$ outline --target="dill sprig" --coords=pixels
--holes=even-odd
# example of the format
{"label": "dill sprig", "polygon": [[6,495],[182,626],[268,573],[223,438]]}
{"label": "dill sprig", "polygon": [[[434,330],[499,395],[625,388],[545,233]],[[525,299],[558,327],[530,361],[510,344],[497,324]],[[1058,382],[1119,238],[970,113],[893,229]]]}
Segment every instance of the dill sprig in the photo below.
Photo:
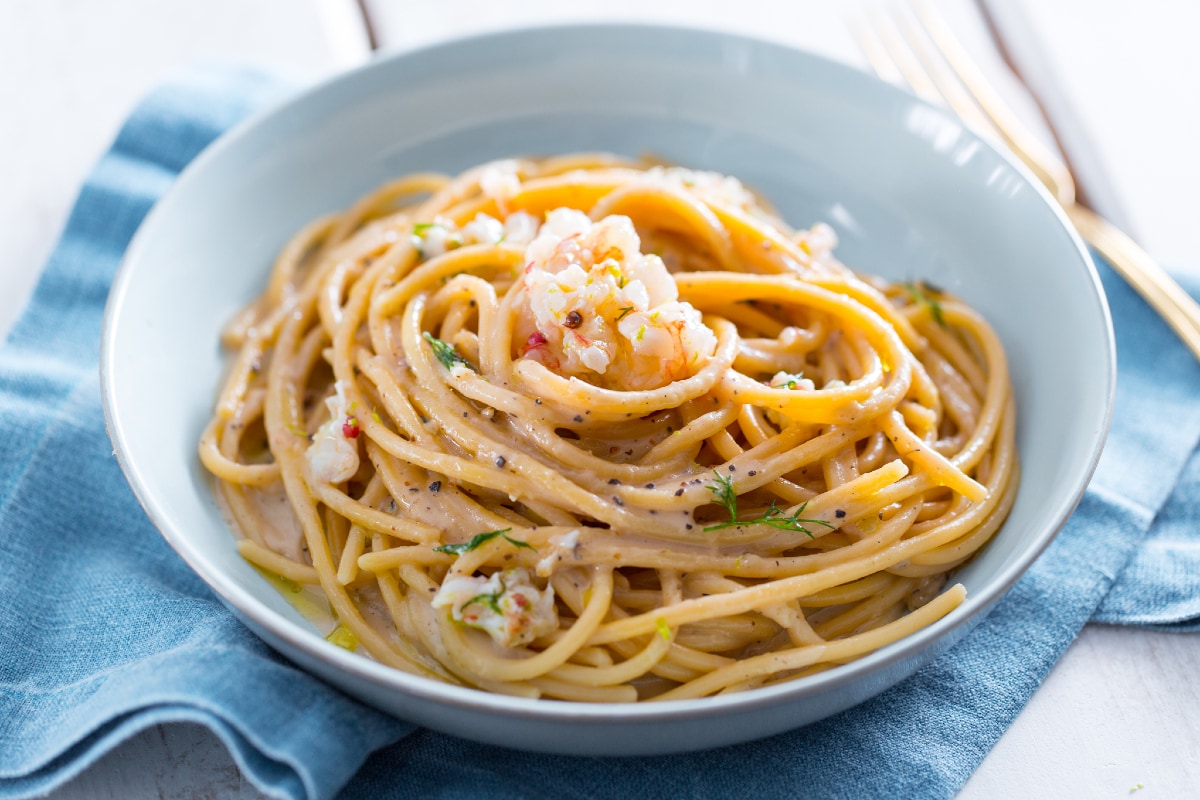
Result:
{"label": "dill sprig", "polygon": [[707,487],[714,494],[717,503],[725,507],[729,514],[731,521],[737,518],[737,496],[732,484],[732,477],[724,475],[714,469],[714,482]]}
{"label": "dill sprig", "polygon": [[489,608],[497,614],[503,615],[503,611],[499,604],[499,601],[505,590],[502,585],[501,589],[494,593],[478,595],[463,603],[460,607],[460,611],[475,603],[479,603]]}
{"label": "dill sprig", "polygon": [[434,548],[435,552],[447,553],[455,555],[460,555],[475,550],[487,542],[497,537],[501,537],[517,548],[536,549],[531,545],[524,541],[511,538],[507,534],[512,528],[506,528],[477,534],[467,542],[463,543],[442,545]]}
{"label": "dill sprig", "polygon": [[475,367],[456,351],[455,347],[451,344],[434,336],[428,332],[424,332],[423,336],[429,343],[435,356],[447,370],[451,370],[457,365],[461,365],[475,371]]}
{"label": "dill sprig", "polygon": [[499,603],[501,598],[507,590],[503,577],[502,575],[499,579],[500,588],[496,592],[490,593],[482,593],[471,598],[459,606],[460,613],[465,612],[465,609],[474,604],[479,603],[489,608],[497,614],[503,616],[504,612]]}
{"label": "dill sprig", "polygon": [[726,508],[730,517],[729,521],[706,526],[703,530],[708,531],[740,526],[762,525],[805,533],[811,538],[816,538],[807,525],[820,525],[833,530],[833,525],[823,520],[800,517],[808,503],[801,503],[793,513],[788,514],[772,500],[769,506],[764,513],[756,517],[738,519],[737,494],[733,487],[733,479],[714,470],[714,482],[708,487],[713,494],[717,503]]}
{"label": "dill sprig", "polygon": [[941,327],[946,328],[942,307],[934,295],[939,292],[936,288],[923,281],[908,281],[901,285],[917,306],[927,309],[935,322]]}

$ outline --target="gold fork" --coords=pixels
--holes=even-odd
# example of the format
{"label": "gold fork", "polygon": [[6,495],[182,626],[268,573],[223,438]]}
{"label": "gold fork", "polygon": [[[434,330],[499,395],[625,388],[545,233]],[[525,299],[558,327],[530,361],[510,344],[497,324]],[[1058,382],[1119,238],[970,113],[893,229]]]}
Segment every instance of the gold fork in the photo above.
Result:
{"label": "gold fork", "polygon": [[1039,141],[1001,98],[931,2],[918,0],[913,13],[879,14],[855,21],[855,33],[871,67],[885,80],[908,85],[922,98],[946,105],[971,126],[985,134],[998,134],[1057,200],[1079,233],[1165,320],[1196,357],[1200,360],[1200,307],[1139,244],[1100,216],[1076,201],[1074,179],[1065,164]]}

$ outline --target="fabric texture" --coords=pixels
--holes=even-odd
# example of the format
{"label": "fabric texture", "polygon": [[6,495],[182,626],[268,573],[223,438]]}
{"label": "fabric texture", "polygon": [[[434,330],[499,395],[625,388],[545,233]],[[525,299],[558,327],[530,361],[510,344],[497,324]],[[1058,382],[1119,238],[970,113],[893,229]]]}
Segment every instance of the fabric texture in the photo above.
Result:
{"label": "fabric texture", "polygon": [[210,68],[181,76],[156,92],[136,110],[85,185],[29,305],[0,352],[0,798],[31,797],[54,789],[135,732],[159,723],[184,721],[207,725],[225,742],[244,773],[266,794],[290,798],[502,798],[949,797],[959,790],[1088,619],[1183,632],[1200,627],[1200,455],[1200,367],[1157,316],[1103,264],[1099,265],[1114,316],[1120,368],[1113,428],[1097,474],[1074,516],[1044,555],[964,641],[902,684],[838,716],[762,741],[689,755],[627,759],[545,756],[477,744],[415,727],[365,707],[286,662],[240,625],[163,541],[139,507],[116,464],[101,416],[97,366],[102,310],[119,259],[144,215],[186,164],[209,142],[250,111],[281,96],[286,87],[264,74]]}

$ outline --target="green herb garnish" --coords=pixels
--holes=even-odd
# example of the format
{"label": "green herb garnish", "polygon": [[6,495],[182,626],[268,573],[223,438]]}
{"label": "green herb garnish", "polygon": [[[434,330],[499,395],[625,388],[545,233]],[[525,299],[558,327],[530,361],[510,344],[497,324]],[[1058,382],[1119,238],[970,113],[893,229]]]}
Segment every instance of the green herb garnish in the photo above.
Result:
{"label": "green herb garnish", "polygon": [[833,530],[834,526],[820,519],[811,519],[800,517],[808,503],[802,503],[793,514],[785,515],[784,511],[772,500],[767,510],[757,517],[738,519],[737,496],[732,484],[732,478],[721,474],[714,469],[714,483],[708,487],[713,492],[717,503],[725,507],[730,517],[729,521],[706,526],[703,530],[709,531],[738,526],[765,525],[781,529],[802,532],[812,538],[816,538],[806,525],[822,525]]}
{"label": "green herb garnish", "polygon": [[511,538],[507,534],[512,528],[503,529],[486,532],[475,535],[472,539],[464,543],[442,545],[434,548],[435,552],[447,553],[458,555],[475,550],[487,542],[497,537],[501,537],[517,548],[536,549],[531,545],[524,541]]}
{"label": "green herb garnish", "polygon": [[414,235],[421,236],[429,229],[438,225],[438,223],[430,222],[420,222],[414,224],[412,228],[412,232]]}
{"label": "green herb garnish", "polygon": [[928,309],[935,322],[942,327],[946,327],[942,307],[936,298],[931,295],[939,291],[924,281],[910,281],[901,284],[914,303],[920,307]]}
{"label": "green herb garnish", "polygon": [[703,530],[708,531],[735,526],[758,525],[766,525],[781,529],[802,532],[812,538],[816,537],[805,525],[821,525],[831,529],[835,526],[820,519],[804,518],[800,516],[807,504],[801,504],[796,511],[789,515],[784,515],[784,510],[778,506],[772,501],[766,512],[757,517],[742,519],[733,519],[728,522],[708,526]]}
{"label": "green herb garnish", "polygon": [[669,625],[664,617],[657,617],[655,620],[655,627],[660,636],[665,640],[670,641],[672,634]]}
{"label": "green herb garnish", "polygon": [[621,313],[615,318],[614,322],[620,322],[623,318],[634,310],[633,305],[628,307],[623,307],[620,309]]}
{"label": "green herb garnish", "polygon": [[714,483],[708,487],[716,498],[716,502],[723,506],[727,509],[731,520],[737,519],[737,496],[732,484],[732,477],[723,475],[714,469]]}
{"label": "green herb garnish", "polygon": [[475,367],[458,353],[454,346],[434,336],[428,332],[424,332],[423,336],[430,344],[434,354],[446,369],[451,370],[457,365],[462,365],[474,371]]}
{"label": "green herb garnish", "polygon": [[499,605],[499,600],[505,590],[503,586],[500,590],[494,593],[488,594],[480,594],[468,600],[460,606],[460,613],[472,604],[479,603],[489,608],[497,614],[503,615],[503,611]]}

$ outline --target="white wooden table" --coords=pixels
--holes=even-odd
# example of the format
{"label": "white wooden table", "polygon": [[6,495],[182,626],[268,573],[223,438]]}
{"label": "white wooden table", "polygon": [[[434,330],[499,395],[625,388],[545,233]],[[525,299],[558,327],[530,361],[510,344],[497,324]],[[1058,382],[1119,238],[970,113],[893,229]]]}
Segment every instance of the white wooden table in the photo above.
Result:
{"label": "white wooden table", "polygon": [[[0,4],[0,218],[0,330],[8,330],[60,231],[79,184],[138,98],[180,65],[195,59],[236,59],[311,80],[364,61],[373,43],[384,50],[411,47],[465,33],[530,22],[629,19],[683,22],[745,32],[796,44],[858,64],[861,60],[842,21],[852,4],[707,0],[577,2],[466,0],[361,0],[192,0],[170,4],[144,0],[115,0],[102,4],[46,0]],[[1200,228],[1191,191],[1200,181],[1200,155],[1194,139],[1200,115],[1191,105],[1200,93],[1200,61],[1191,41],[1200,21],[1200,7],[1177,0],[1013,0],[992,2],[993,21],[1007,49],[1047,108],[1092,201],[1166,263],[1200,275]],[[965,787],[963,798],[1052,797],[1200,797],[1200,635],[1178,636],[1088,625]],[[57,798],[258,797],[214,735],[194,725],[170,725],[151,729],[125,743],[51,796]],[[941,4],[955,26],[1010,91],[1020,90],[1005,74],[987,26],[972,0],[944,0]],[[1024,113],[1035,110],[1025,95],[1015,95]]]}

